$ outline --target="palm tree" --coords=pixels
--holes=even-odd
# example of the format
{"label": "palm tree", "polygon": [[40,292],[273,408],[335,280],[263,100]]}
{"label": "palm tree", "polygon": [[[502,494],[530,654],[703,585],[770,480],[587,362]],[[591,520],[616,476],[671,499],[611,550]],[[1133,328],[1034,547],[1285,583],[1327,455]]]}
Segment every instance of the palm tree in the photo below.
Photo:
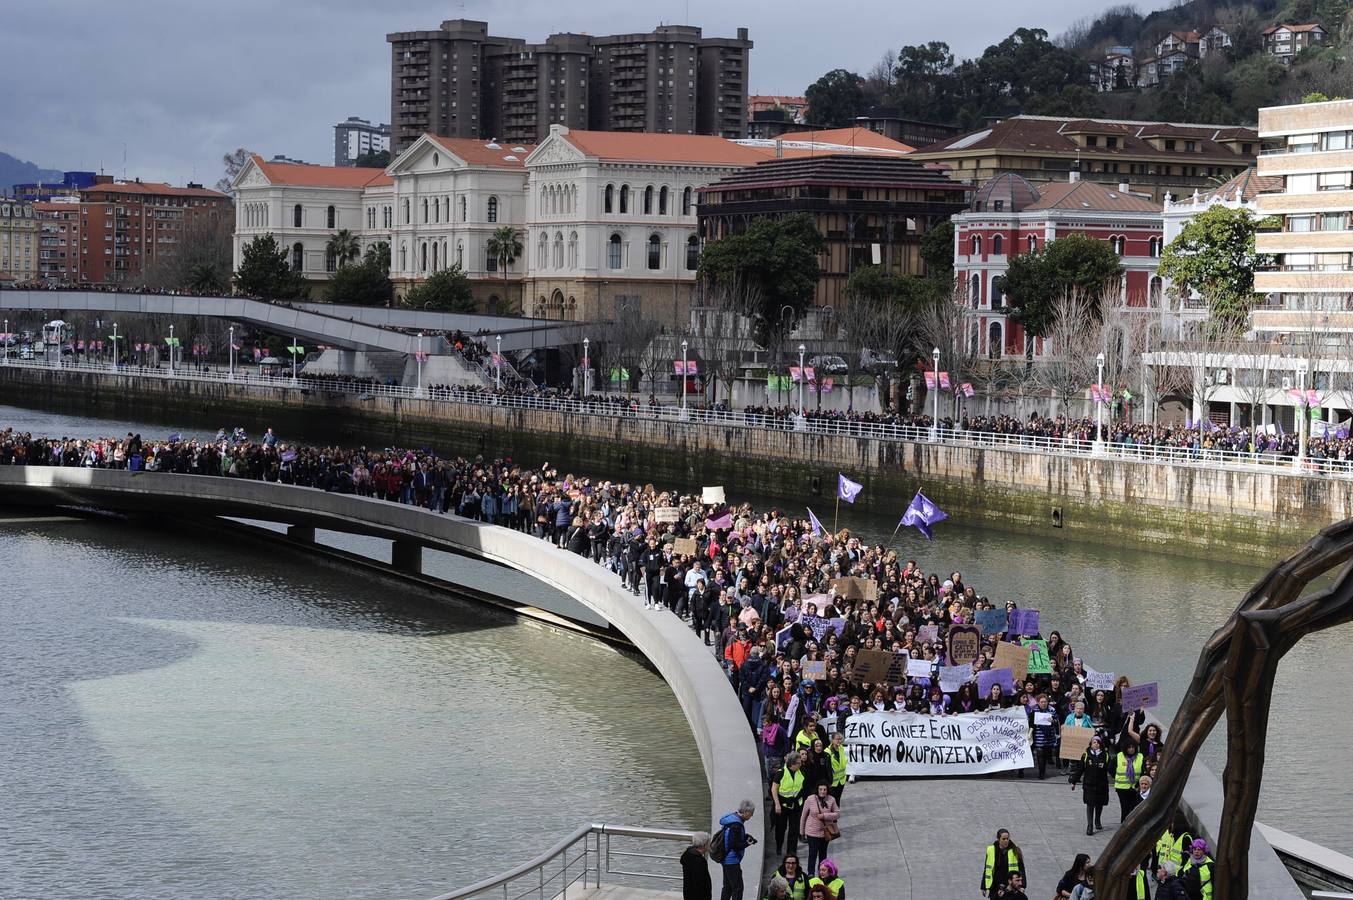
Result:
{"label": "palm tree", "polygon": [[389,273],[391,258],[390,244],[385,241],[378,241],[367,247],[364,256],[364,264],[374,267],[385,274]]}
{"label": "palm tree", "polygon": [[344,267],[349,263],[358,259],[361,255],[360,241],[349,229],[339,229],[326,241],[326,253],[336,260],[338,267]]}
{"label": "palm tree", "polygon": [[228,285],[228,280],[218,266],[209,262],[201,262],[192,266],[187,279],[187,286],[190,290],[201,293],[224,292]]}
{"label": "palm tree", "polygon": [[497,261],[503,275],[506,287],[509,266],[523,253],[523,246],[516,231],[513,227],[504,225],[494,230],[487,243],[487,250]]}

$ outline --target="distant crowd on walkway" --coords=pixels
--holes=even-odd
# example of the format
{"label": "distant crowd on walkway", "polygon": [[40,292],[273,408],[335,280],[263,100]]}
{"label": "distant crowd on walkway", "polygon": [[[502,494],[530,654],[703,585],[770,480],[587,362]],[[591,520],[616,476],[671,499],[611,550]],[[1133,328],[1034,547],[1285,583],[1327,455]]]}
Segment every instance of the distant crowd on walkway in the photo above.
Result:
{"label": "distant crowd on walkway", "polygon": [[[778,870],[757,896],[844,900],[849,876],[831,855],[836,841],[849,841],[849,820],[846,723],[861,712],[899,710],[941,716],[1018,708],[1026,712],[1036,777],[1064,774],[1085,804],[1087,835],[1100,829],[1112,789],[1124,817],[1148,794],[1166,743],[1159,726],[1122,706],[1129,679],[1120,675],[1109,689],[1089,689],[1090,669],[1059,630],[1045,630],[1050,672],[1026,676],[1011,694],[996,684],[982,697],[971,680],[952,691],[941,690],[933,667],[946,664],[946,635],[950,625],[973,622],[979,610],[1018,610],[1016,600],[988,597],[958,571],[930,571],[883,545],[869,545],[845,528],[833,535],[779,509],[754,510],[750,504],[704,503],[699,496],[565,474],[548,464],[532,467],[510,459],[443,457],[427,449],[318,447],[281,442],[271,429],[255,441],[238,429],[208,439],[48,438],[0,430],[0,465],[88,467],[255,479],[411,504],[523,531],[603,565],[655,615],[674,615],[686,622],[722,664],[760,748]],[[702,859],[713,845],[724,872],[721,900],[743,900],[741,862],[755,805],[723,815],[718,832],[700,836],[690,852]],[[983,895],[1020,900],[1029,875],[1017,846],[1006,832],[987,848],[980,881]],[[855,657],[864,650],[889,650],[932,663],[932,677],[900,676],[896,683],[867,683],[854,678]],[[1137,873],[1172,878],[1191,870],[1198,883],[1200,864],[1186,870],[1191,841],[1179,821]],[[1061,725],[1093,728],[1096,735],[1079,759],[1060,760]],[[1090,898],[1076,887],[1093,884],[1093,867],[1079,858],[1058,897]],[[854,575],[875,586],[863,596],[844,596],[832,580]],[[975,670],[991,668],[1001,633],[985,636]],[[684,865],[688,878],[699,879],[694,865]]]}

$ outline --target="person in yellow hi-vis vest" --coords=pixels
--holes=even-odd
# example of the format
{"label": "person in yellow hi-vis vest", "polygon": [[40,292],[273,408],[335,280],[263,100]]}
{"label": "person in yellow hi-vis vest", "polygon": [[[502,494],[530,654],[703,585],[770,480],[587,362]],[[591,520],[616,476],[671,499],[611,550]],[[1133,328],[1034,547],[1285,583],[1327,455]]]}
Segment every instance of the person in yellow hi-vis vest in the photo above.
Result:
{"label": "person in yellow hi-vis vest", "polygon": [[791,751],[785,758],[785,764],[780,780],[770,783],[775,813],[774,829],[777,856],[783,852],[784,840],[788,831],[788,847],[791,852],[796,852],[799,841],[799,814],[804,800],[805,776],[801,769],[801,754],[797,751]]}
{"label": "person in yellow hi-vis vest", "polygon": [[1179,876],[1190,896],[1196,900],[1213,900],[1214,862],[1208,854],[1206,841],[1200,838],[1194,840],[1190,846],[1190,855],[1179,871]]}
{"label": "person in yellow hi-vis vest", "polygon": [[1001,829],[997,832],[995,841],[986,847],[984,865],[980,888],[983,896],[994,896],[994,888],[1008,886],[1010,873],[1019,872],[1027,883],[1028,878],[1021,850],[1011,839],[1010,832],[1006,829]]}
{"label": "person in yellow hi-vis vest", "polygon": [[832,734],[831,744],[827,751],[827,756],[831,766],[831,772],[830,793],[840,806],[844,789],[848,779],[847,768],[848,754],[844,747],[844,737],[840,731]]}

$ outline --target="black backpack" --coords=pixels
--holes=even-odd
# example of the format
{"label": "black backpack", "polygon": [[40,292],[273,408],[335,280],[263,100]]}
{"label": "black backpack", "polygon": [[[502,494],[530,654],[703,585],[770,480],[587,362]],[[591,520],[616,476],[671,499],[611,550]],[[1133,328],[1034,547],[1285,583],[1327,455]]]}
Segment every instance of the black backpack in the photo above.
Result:
{"label": "black backpack", "polygon": [[710,848],[710,858],[722,863],[726,856],[728,851],[727,846],[727,831],[730,826],[725,824],[714,836],[711,841]]}

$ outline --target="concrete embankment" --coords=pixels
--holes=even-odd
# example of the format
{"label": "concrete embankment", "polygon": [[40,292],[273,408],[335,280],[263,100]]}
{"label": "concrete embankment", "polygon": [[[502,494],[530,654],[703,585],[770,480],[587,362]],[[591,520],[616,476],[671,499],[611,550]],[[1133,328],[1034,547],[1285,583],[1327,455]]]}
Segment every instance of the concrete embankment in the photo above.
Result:
{"label": "concrete embankment", "polygon": [[649,421],[389,397],[236,386],[226,384],[0,366],[4,402],[70,412],[148,419],[269,422],[284,431],[324,434],[351,444],[390,440],[468,454],[510,455],[535,465],[546,460],[577,470],[662,484],[725,484],[737,495],[801,498],[804,504],[831,504],[838,470],[867,484],[857,508],[898,515],[918,487],[950,513],[996,527],[1051,530],[1069,539],[1150,546],[1174,552],[1230,558],[1243,553],[1270,558],[1297,547],[1315,530],[1353,514],[1353,480],[1314,475],[1141,462],[1113,457],[1073,457],[1006,449],[964,447],[686,423]]}

